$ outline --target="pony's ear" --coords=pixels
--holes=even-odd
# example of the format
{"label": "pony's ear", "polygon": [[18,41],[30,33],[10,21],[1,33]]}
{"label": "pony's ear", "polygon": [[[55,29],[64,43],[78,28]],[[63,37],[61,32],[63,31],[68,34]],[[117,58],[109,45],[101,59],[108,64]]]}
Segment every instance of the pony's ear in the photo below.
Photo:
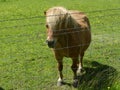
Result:
{"label": "pony's ear", "polygon": [[44,15],[46,15],[46,11],[44,11]]}

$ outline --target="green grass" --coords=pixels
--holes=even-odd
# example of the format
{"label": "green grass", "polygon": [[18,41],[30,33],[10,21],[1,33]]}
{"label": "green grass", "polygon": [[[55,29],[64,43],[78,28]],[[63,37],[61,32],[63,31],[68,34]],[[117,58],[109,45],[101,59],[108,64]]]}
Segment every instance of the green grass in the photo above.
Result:
{"label": "green grass", "polygon": [[[72,0],[74,1],[66,0],[63,1],[61,0],[8,0],[0,0],[0,88],[7,90],[120,90],[120,40],[119,42],[120,36],[120,21],[119,23],[120,17],[120,9],[116,10],[108,10],[113,9],[120,8],[119,4],[120,0],[81,0]],[[71,60],[68,58],[64,58],[64,69],[63,71],[65,80],[68,84],[61,87],[57,87],[56,84],[58,78],[57,71],[57,65],[56,61],[52,52],[45,43],[46,37],[46,31],[44,23],[45,23],[45,18],[43,12],[49,8],[55,6],[63,6],[69,9],[74,9],[84,11],[88,16],[90,20],[92,29],[92,42],[90,48],[86,52],[84,59],[84,66],[87,72],[80,79],[80,84],[78,88],[74,88],[71,86],[73,74],[70,67],[71,65]],[[22,18],[28,18],[21,20],[12,20],[15,19],[20,19]],[[98,11],[102,9],[104,11]],[[37,16],[41,16],[38,19]],[[27,24],[29,26],[23,26]],[[19,27],[12,27],[17,26]]]}

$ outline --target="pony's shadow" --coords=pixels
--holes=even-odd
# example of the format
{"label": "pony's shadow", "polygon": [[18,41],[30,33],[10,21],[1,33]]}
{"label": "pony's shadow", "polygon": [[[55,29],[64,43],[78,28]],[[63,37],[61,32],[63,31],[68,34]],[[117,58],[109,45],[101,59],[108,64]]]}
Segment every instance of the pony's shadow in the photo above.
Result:
{"label": "pony's shadow", "polygon": [[0,90],[4,90],[1,86],[0,89]]}
{"label": "pony's shadow", "polygon": [[[115,80],[117,76],[117,72],[116,69],[113,68],[113,67],[99,63],[95,61],[91,62],[90,61],[88,67],[84,67],[84,68],[86,72],[86,73],[78,77],[79,83],[77,88],[79,89],[77,90],[108,90],[109,86],[110,88],[114,82],[114,80]],[[64,85],[72,86],[72,84],[65,82]],[[90,66],[92,67],[89,67]]]}
{"label": "pony's shadow", "polygon": [[81,76],[78,78],[79,80],[78,90],[82,90],[80,89],[85,90],[105,90],[112,86],[112,83],[113,85],[115,78],[116,80],[117,73],[116,69],[113,68],[113,67],[106,65],[104,65],[95,61],[91,62],[90,61],[91,67],[85,67],[86,73]]}

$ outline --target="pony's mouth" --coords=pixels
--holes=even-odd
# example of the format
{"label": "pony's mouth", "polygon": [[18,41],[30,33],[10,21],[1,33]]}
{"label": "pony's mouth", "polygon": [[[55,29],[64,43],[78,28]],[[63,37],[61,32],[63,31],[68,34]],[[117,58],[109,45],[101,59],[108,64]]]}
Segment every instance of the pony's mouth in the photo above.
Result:
{"label": "pony's mouth", "polygon": [[55,41],[53,40],[54,41],[50,41],[46,40],[46,42],[49,48],[54,48],[55,46]]}

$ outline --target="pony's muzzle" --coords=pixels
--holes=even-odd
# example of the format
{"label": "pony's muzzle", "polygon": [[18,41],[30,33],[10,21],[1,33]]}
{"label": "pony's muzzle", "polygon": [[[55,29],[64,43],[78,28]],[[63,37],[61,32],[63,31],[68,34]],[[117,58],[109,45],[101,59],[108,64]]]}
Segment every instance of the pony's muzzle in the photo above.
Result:
{"label": "pony's muzzle", "polygon": [[54,48],[55,44],[55,43],[54,39],[53,41],[50,41],[46,40],[46,42],[49,48]]}

